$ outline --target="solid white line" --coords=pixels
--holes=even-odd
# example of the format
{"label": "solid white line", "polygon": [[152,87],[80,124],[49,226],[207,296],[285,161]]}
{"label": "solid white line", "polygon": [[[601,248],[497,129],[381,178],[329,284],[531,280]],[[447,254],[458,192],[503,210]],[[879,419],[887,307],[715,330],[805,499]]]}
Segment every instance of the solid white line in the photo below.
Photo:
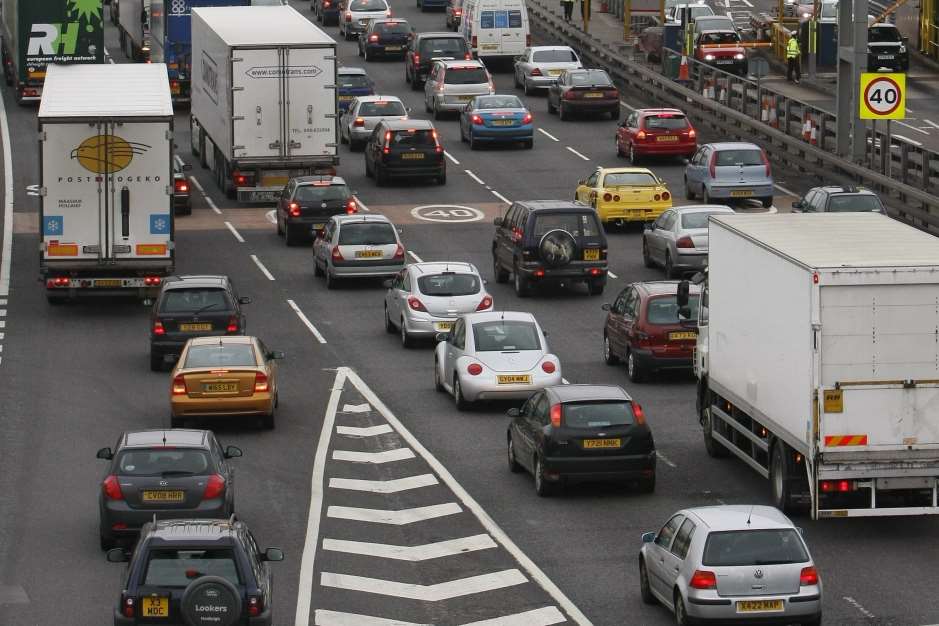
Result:
{"label": "solid white line", "polygon": [[569,384],[570,384],[568,380],[567,379],[562,377],[562,383],[566,385]]}
{"label": "solid white line", "polygon": [[276,279],[274,277],[258,258],[256,255],[252,254],[250,257],[265,276],[268,280],[273,281]]}
{"label": "solid white line", "polygon": [[0,333],[0,341],[2,341],[5,337],[5,333]]}
{"label": "solid white line", "polygon": [[905,127],[925,135],[929,136],[929,132],[916,127],[899,120],[893,120],[898,124]]}
{"label": "solid white line", "polygon": [[177,154],[175,155],[174,156],[174,160],[180,169],[184,168],[184,163],[180,156]]}
{"label": "solid white line", "polygon": [[386,510],[339,506],[329,506],[327,510],[327,517],[333,518],[394,525],[403,525],[450,515],[461,513],[463,509],[455,502],[435,505],[398,510]]}
{"label": "solid white line", "polygon": [[289,306],[293,309],[302,322],[310,331],[318,341],[320,344],[327,344],[326,340],[312,323],[292,299],[288,299],[287,302]]}
{"label": "solid white line", "polygon": [[567,618],[555,607],[551,606],[502,617],[474,622],[464,625],[465,626],[549,626],[565,622]]}
{"label": "solid white line", "polygon": [[0,320],[0,329],[5,328],[6,322],[2,320]]}
{"label": "solid white line", "polygon": [[482,185],[485,185],[484,181],[482,180],[477,176],[470,170],[466,169],[468,170],[464,170],[467,175],[469,176],[478,183]]}
{"label": "solid white line", "polygon": [[618,276],[617,275],[610,271],[608,271],[608,276],[614,280],[618,278]]}
{"label": "solid white line", "polygon": [[660,452],[656,450],[656,456],[660,459],[670,467],[677,468],[677,465]]}
{"label": "solid white line", "polygon": [[559,142],[559,139],[558,139],[546,131],[541,128],[537,128],[539,129],[537,130],[546,136],[550,139],[556,142]]}
{"label": "solid white line", "polygon": [[11,141],[6,111],[1,97],[0,100],[0,141],[3,145],[2,150],[2,156],[4,163],[4,184],[3,227],[2,246],[0,246],[0,296],[8,296],[10,287],[10,277],[12,258],[13,215],[14,205],[13,175]]}
{"label": "solid white line", "polygon": [[317,609],[315,612],[315,626],[433,626],[426,624],[421,624],[370,616]]}
{"label": "solid white line", "polygon": [[797,194],[782,186],[778,184],[774,184],[774,187],[780,191],[790,196],[795,197],[799,197],[798,194]]}
{"label": "solid white line", "polygon": [[213,211],[217,214],[221,215],[222,213],[220,209],[216,205],[210,196],[206,195],[204,197],[207,203]]}
{"label": "solid white line", "polygon": [[5,317],[7,312],[6,309],[0,309],[0,317]]}
{"label": "solid white line", "polygon": [[460,165],[460,162],[455,158],[448,152],[444,151],[445,156],[455,165]]}
{"label": "solid white line", "polygon": [[934,128],[939,129],[939,125],[932,121],[928,119],[924,119],[923,121]]}
{"label": "solid white line", "polygon": [[366,480],[342,478],[330,478],[329,488],[385,494],[398,493],[404,491],[438,484],[436,478],[430,474],[411,476],[399,479],[383,480]]}
{"label": "solid white line", "polygon": [[355,541],[338,540],[323,538],[323,549],[328,550],[389,559],[418,562],[448,556],[452,556],[474,551],[499,547],[487,533],[473,536],[443,541],[417,546],[403,546]]}
{"label": "solid white line", "polygon": [[422,263],[423,261],[417,254],[410,250],[409,249],[408,254],[418,263]]}
{"label": "solid white line", "polygon": [[356,202],[362,210],[367,212],[371,212],[369,207],[357,197],[354,198]]}
{"label": "solid white line", "polygon": [[239,243],[244,243],[245,241],[243,237],[239,233],[236,229],[229,221],[225,221],[224,223],[234,236]]}
{"label": "solid white line", "polygon": [[398,448],[379,452],[364,452],[340,450],[334,450],[332,456],[332,460],[362,463],[381,464],[414,458],[414,452],[408,448]]}
{"label": "solid white line", "polygon": [[199,192],[205,194],[204,188],[203,188],[201,184],[195,177],[195,176],[190,175],[189,178],[193,186],[197,188]]}
{"label": "solid white line", "polygon": [[509,200],[504,196],[498,192],[494,190],[490,190],[493,195],[494,195],[505,203],[507,204],[511,204],[511,201]]}
{"label": "solid white line", "polygon": [[374,578],[327,572],[321,572],[321,586],[429,602],[435,602],[527,583],[528,579],[518,569],[511,569],[430,585],[421,585]]}
{"label": "solid white line", "polygon": [[7,305],[8,301],[6,298],[0,298],[0,305]]}
{"label": "solid white line", "polygon": [[[920,142],[898,134],[892,134],[892,139],[899,139],[907,142],[917,146],[921,146],[924,145]],[[878,144],[879,146],[879,141]]]}
{"label": "solid white line", "polygon": [[621,100],[620,103],[621,106],[631,111],[635,111],[637,107],[634,107],[624,101]]}
{"label": "solid white line", "polygon": [[392,433],[393,429],[387,424],[383,424],[381,425],[361,428],[357,427],[343,426],[337,426],[336,431],[339,434],[354,437],[369,437],[383,434]]}
{"label": "solid white line", "polygon": [[576,155],[582,159],[586,161],[589,161],[590,159],[581,153],[574,149],[566,145],[566,149]]}
{"label": "solid white line", "polygon": [[349,404],[344,404],[340,412],[347,413],[363,413],[368,412],[372,409],[368,403],[355,404],[357,405]]}

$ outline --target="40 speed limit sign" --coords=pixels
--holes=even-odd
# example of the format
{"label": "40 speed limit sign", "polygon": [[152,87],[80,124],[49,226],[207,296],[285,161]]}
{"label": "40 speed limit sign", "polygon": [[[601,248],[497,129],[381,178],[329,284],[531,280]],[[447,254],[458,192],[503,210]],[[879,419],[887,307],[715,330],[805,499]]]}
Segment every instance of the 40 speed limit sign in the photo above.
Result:
{"label": "40 speed limit sign", "polygon": [[860,95],[859,99],[860,111],[860,119],[884,120],[905,118],[905,73],[862,73],[860,79]]}

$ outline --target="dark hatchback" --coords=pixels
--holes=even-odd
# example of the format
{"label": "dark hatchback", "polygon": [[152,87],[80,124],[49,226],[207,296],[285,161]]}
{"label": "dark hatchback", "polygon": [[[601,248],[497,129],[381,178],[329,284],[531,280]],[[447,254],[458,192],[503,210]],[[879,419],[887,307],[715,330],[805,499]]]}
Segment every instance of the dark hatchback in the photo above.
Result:
{"label": "dark hatchback", "polygon": [[364,35],[358,38],[358,55],[368,61],[378,56],[385,57],[393,56],[403,58],[407,52],[407,45],[413,35],[412,29],[406,20],[388,18],[386,19],[371,20]]}
{"label": "dark hatchback", "polygon": [[99,535],[102,550],[111,548],[118,539],[135,538],[143,525],[154,518],[228,518],[234,512],[234,471],[229,467],[227,459],[241,457],[243,451],[233,446],[222,449],[211,431],[199,430],[172,429],[128,432],[121,435],[114,449],[104,448],[97,451],[97,458],[110,461],[99,494]]}
{"label": "dark hatchback", "polygon": [[472,60],[472,55],[463,36],[457,33],[437,32],[427,32],[418,34],[412,39],[405,57],[405,79],[415,91],[421,89],[428,75],[435,60]]}
{"label": "dark hatchback", "polygon": [[311,10],[316,17],[316,21],[326,26],[329,25],[338,26],[340,19],[340,0],[311,0]]}
{"label": "dark hatchback", "polygon": [[114,626],[154,625],[177,626],[211,623],[216,626],[270,626],[274,623],[272,577],[268,563],[284,560],[283,551],[278,548],[268,548],[262,551],[246,525],[233,517],[228,520],[161,520],[145,524],[132,555],[118,547],[107,552],[108,562],[127,562],[119,602],[114,611]]}
{"label": "dark hatchback", "polygon": [[346,111],[355,97],[359,96],[374,95],[374,84],[363,68],[341,67],[337,71],[337,96],[338,108],[340,113]]}
{"label": "dark hatchback", "polygon": [[284,236],[287,246],[294,245],[304,240],[311,241],[317,231],[321,231],[330,217],[337,214],[353,214],[358,212],[358,204],[343,178],[330,176],[305,176],[291,179],[285,187],[278,201],[276,216],[277,234]]}
{"label": "dark hatchback", "polygon": [[178,358],[183,346],[189,338],[202,336],[241,335],[245,333],[245,318],[240,305],[251,303],[250,298],[238,296],[231,280],[226,276],[193,275],[171,277],[165,280],[151,310],[150,323],[150,367],[152,371],[162,371],[166,362]]}
{"label": "dark hatchback", "polygon": [[640,491],[651,494],[655,486],[656,453],[652,434],[642,409],[621,387],[609,385],[559,385],[546,388],[530,397],[520,409],[509,409],[508,415],[512,418],[507,431],[507,453],[510,472],[519,472],[524,468],[533,474],[536,492],[541,496],[549,496],[559,484],[588,481],[625,481],[636,483]]}
{"label": "dark hatchback", "polygon": [[446,183],[446,162],[443,149],[433,124],[426,120],[383,120],[376,126],[365,147],[365,171],[367,177],[374,177],[379,186],[386,184],[390,178],[434,178],[440,186]]}
{"label": "dark hatchback", "polygon": [[556,83],[548,88],[547,105],[548,113],[557,113],[562,121],[569,120],[572,113],[594,113],[607,114],[614,120],[619,118],[620,104],[620,93],[605,70],[595,69],[563,70]]}

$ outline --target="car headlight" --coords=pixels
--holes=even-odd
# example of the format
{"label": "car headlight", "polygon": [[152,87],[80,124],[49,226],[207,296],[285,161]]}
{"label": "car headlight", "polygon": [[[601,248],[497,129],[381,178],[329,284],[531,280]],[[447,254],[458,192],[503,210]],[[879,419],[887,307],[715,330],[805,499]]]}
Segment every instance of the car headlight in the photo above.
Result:
{"label": "car headlight", "polygon": [[741,60],[745,59],[745,55],[742,53],[737,53],[734,58],[737,60]]}
{"label": "car headlight", "polygon": [[906,53],[906,49],[905,45],[901,45],[899,48],[899,52],[902,53]]}
{"label": "car headlight", "polygon": [[706,54],[704,58],[706,62],[707,61],[712,61],[715,59],[714,55],[710,54]]}

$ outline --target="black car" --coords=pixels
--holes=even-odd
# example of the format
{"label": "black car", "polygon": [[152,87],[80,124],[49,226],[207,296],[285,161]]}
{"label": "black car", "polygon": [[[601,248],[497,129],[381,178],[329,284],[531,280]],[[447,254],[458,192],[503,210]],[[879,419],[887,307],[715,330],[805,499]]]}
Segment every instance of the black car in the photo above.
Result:
{"label": "black car", "polygon": [[368,61],[372,60],[376,57],[406,57],[408,43],[413,36],[413,30],[406,20],[392,18],[370,20],[364,35],[358,38],[358,55]]}
{"label": "black car", "polygon": [[192,211],[191,196],[191,186],[185,171],[191,170],[191,165],[183,163],[178,157],[174,157],[173,162],[173,186],[172,202],[174,214],[178,215],[182,214],[187,215],[191,215]]}
{"label": "black car", "polygon": [[268,563],[284,560],[283,550],[276,548],[259,549],[256,540],[245,524],[232,516],[229,520],[157,520],[143,525],[138,544],[131,555],[120,547],[107,551],[108,562],[128,562],[122,582],[120,598],[113,617],[114,626],[132,626],[157,623],[167,626],[210,624],[217,626],[272,626],[272,577]]}
{"label": "black car", "polygon": [[444,32],[417,33],[410,42],[405,58],[405,79],[414,91],[421,90],[435,60],[472,60],[472,55],[465,39],[461,34]]}
{"label": "black car", "polygon": [[324,25],[329,25],[338,26],[340,18],[340,0],[311,0],[311,11],[316,17],[316,21]]}
{"label": "black car", "polygon": [[876,72],[883,68],[887,68],[895,72],[907,72],[909,68],[909,43],[908,38],[903,36],[895,24],[884,23],[870,25],[868,32],[867,72]]}
{"label": "black car", "polygon": [[555,487],[563,483],[606,480],[638,483],[639,490],[650,494],[655,488],[656,453],[652,434],[642,409],[621,387],[609,385],[556,385],[533,394],[520,409],[509,409],[510,422],[507,434],[508,463],[510,471],[519,472],[524,468],[533,474],[536,492],[541,496],[551,495]]}
{"label": "black car", "polygon": [[520,297],[528,296],[533,285],[548,282],[570,283],[583,281],[591,295],[602,295],[607,279],[607,238],[594,208],[578,203],[561,200],[515,201],[503,217],[493,218],[496,229],[492,245],[493,271],[497,282],[504,283],[513,275],[516,294]]}
{"label": "black car", "polygon": [[386,184],[390,178],[410,177],[434,178],[440,186],[446,183],[446,162],[443,149],[434,126],[429,120],[383,120],[375,127],[364,149],[366,177],[374,177],[379,186]]}
{"label": "black car", "polygon": [[234,472],[227,463],[228,459],[242,456],[242,450],[232,446],[222,449],[211,430],[164,429],[127,432],[120,436],[114,449],[108,447],[98,450],[96,458],[110,461],[99,494],[99,530],[101,549],[110,549],[118,539],[135,537],[143,525],[154,518],[229,518],[234,511]]}
{"label": "black car", "polygon": [[330,216],[337,214],[353,214],[358,212],[358,206],[353,193],[342,178],[331,176],[305,176],[291,179],[285,187],[278,201],[276,212],[277,234],[284,236],[287,246],[294,245],[302,240],[311,240],[316,231],[321,231]]}
{"label": "black car", "polygon": [[879,196],[871,190],[862,187],[844,186],[823,186],[810,189],[800,200],[792,203],[792,212],[874,212],[886,214],[886,210]]}
{"label": "black car", "polygon": [[607,114],[614,120],[618,119],[620,108],[620,93],[605,70],[595,69],[573,69],[563,70],[556,83],[548,87],[547,106],[549,114],[557,113],[562,121],[571,119],[571,113],[594,113]]}
{"label": "black car", "polygon": [[447,28],[456,32],[460,25],[462,20],[463,10],[463,0],[447,0],[446,13],[446,22]]}
{"label": "black car", "polygon": [[165,280],[151,310],[150,325],[150,366],[152,371],[162,371],[166,361],[175,361],[186,341],[192,337],[245,334],[245,318],[240,305],[251,303],[250,298],[238,296],[231,280],[226,276],[172,276]]}

